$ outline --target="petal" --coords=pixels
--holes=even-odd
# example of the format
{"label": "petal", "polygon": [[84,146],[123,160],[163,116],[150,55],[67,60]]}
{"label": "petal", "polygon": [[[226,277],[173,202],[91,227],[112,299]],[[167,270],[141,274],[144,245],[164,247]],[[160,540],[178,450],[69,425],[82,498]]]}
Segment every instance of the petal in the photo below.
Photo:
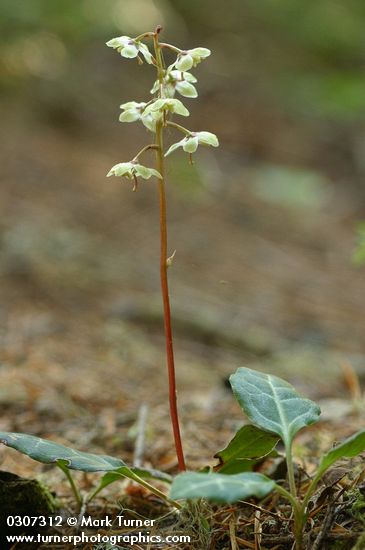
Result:
{"label": "petal", "polygon": [[159,89],[159,82],[160,81],[156,80],[151,90],[150,91],[151,95],[152,94],[156,93]]}
{"label": "petal", "polygon": [[170,99],[174,98],[175,92],[175,88],[174,84],[169,83],[164,86],[165,96]]}
{"label": "petal", "polygon": [[172,99],[170,100],[169,109],[170,110],[175,113],[184,116],[189,116],[189,112],[188,110],[179,99]]}
{"label": "petal", "polygon": [[129,44],[122,48],[121,52],[120,52],[123,57],[128,58],[133,58],[137,57],[138,53],[138,49],[135,45],[131,44]]}
{"label": "petal", "polygon": [[193,57],[189,54],[188,53],[184,54],[179,54],[179,55],[176,62],[175,63],[176,68],[180,71],[187,71],[193,67],[194,61]]}
{"label": "petal", "polygon": [[140,107],[145,105],[145,103],[138,103],[134,101],[130,101],[130,102],[125,103],[121,105],[120,104],[120,108],[124,110],[136,108]]}
{"label": "petal", "polygon": [[189,116],[189,112],[180,100],[169,98],[165,98],[161,99],[156,100],[148,106],[146,108],[144,112],[146,114],[152,112],[170,110],[168,111],[174,112],[183,116]]}
{"label": "petal", "polygon": [[179,81],[186,80],[186,81],[195,83],[198,80],[190,73],[185,71],[185,72],[177,70],[169,70],[168,68],[166,77],[169,78],[175,81]]}
{"label": "petal", "polygon": [[186,81],[178,81],[176,84],[176,89],[182,96],[187,97],[194,98],[198,96],[197,90],[196,89],[193,84],[190,83]]}
{"label": "petal", "polygon": [[211,55],[211,51],[209,49],[201,47],[200,47],[189,50],[188,52],[194,59],[195,60],[197,58],[203,59]]}
{"label": "petal", "polygon": [[148,179],[153,176],[158,177],[156,178],[162,179],[160,173],[156,170],[152,168],[149,168],[139,164],[135,164],[135,173],[140,176],[144,179]]}
{"label": "petal", "polygon": [[165,105],[165,99],[157,99],[148,105],[144,111],[144,114],[148,114],[154,111],[163,110],[163,109]]}
{"label": "petal", "polygon": [[164,156],[166,157],[178,148],[183,146],[185,139],[185,138],[180,141],[172,145],[171,146],[165,154]]}
{"label": "petal", "polygon": [[152,168],[150,168],[151,174],[153,176],[159,179],[162,179],[162,175],[156,170]]}
{"label": "petal", "polygon": [[130,109],[120,114],[119,119],[120,122],[133,122],[138,120],[141,118],[141,114],[138,110],[134,109]]}
{"label": "petal", "polygon": [[126,36],[120,36],[122,37],[117,37],[110,40],[106,43],[107,46],[116,49],[122,47],[122,48],[126,46],[129,42],[131,39],[130,37]]}
{"label": "petal", "polygon": [[183,72],[183,79],[187,81],[192,83],[196,83],[197,82],[197,78],[195,76],[188,72]]}
{"label": "petal", "polygon": [[145,44],[141,43],[138,43],[138,48],[145,60],[148,64],[153,64],[153,59],[151,54],[148,48]]}
{"label": "petal", "polygon": [[108,177],[113,175],[118,176],[125,176],[129,177],[131,176],[127,176],[127,173],[132,171],[133,165],[130,161],[126,163],[119,163],[113,166],[108,173],[107,176]]}
{"label": "petal", "polygon": [[200,143],[205,145],[209,145],[214,147],[218,147],[219,143],[218,139],[216,135],[210,132],[203,131],[196,134],[199,142]]}
{"label": "petal", "polygon": [[199,142],[198,141],[198,137],[196,136],[192,136],[184,139],[183,149],[184,151],[189,153],[193,153],[197,150]]}
{"label": "petal", "polygon": [[154,114],[150,113],[146,115],[142,115],[141,120],[145,127],[149,129],[151,132],[155,132],[156,130],[156,123],[159,117],[156,117]]}
{"label": "petal", "polygon": [[180,81],[185,80],[189,82],[195,83],[197,82],[197,78],[189,72],[177,70],[169,70],[168,68],[167,74],[168,78],[170,76],[173,80],[177,80]]}

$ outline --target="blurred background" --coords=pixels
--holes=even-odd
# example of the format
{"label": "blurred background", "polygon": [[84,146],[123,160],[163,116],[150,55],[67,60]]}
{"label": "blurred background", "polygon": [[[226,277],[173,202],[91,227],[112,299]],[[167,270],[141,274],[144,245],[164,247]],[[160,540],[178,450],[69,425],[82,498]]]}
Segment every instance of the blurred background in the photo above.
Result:
{"label": "blurred background", "polygon": [[[1,181],[0,192],[1,357],[0,384],[1,429],[23,430],[79,442],[79,446],[129,450],[128,442],[139,405],[145,402],[152,410],[154,436],[148,446],[152,462],[174,464],[166,405],[165,363],[159,288],[158,204],[155,182],[143,182],[134,194],[128,182],[104,178],[111,165],[128,160],[150,139],[143,126],[118,123],[119,105],[130,100],[145,101],[155,77],[152,67],[127,60],[105,46],[108,39],[125,34],[135,36],[162,24],[164,40],[183,48],[203,46],[212,49],[212,56],[192,71],[198,79],[199,99],[183,101],[191,112],[188,127],[217,133],[221,148],[199,150],[192,167],[181,150],[168,158],[169,247],[178,251],[170,274],[180,401],[191,460],[202,451],[201,442],[194,443],[195,426],[211,424],[215,440],[232,427],[238,413],[223,380],[240,365],[251,366],[284,375],[314,398],[344,395],[341,366],[346,363],[365,376],[365,283],[356,225],[364,219],[365,131],[365,3],[360,0],[229,0],[57,0],[2,0],[0,6]],[[222,414],[232,407],[231,417]]]}

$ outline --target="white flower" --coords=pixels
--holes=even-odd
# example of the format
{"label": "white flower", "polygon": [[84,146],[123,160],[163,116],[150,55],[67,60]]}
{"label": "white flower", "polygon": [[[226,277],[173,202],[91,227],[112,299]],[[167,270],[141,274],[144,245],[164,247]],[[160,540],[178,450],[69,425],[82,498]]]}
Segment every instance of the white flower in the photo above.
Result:
{"label": "white flower", "polygon": [[120,122],[132,122],[140,120],[150,131],[155,132],[156,130],[156,122],[162,118],[162,113],[158,112],[145,112],[146,110],[147,103],[142,102],[138,103],[138,102],[131,101],[124,104],[120,106],[123,111],[119,117]]}
{"label": "white flower", "polygon": [[148,179],[153,176],[162,179],[161,174],[156,170],[152,168],[148,168],[136,162],[130,161],[132,162],[119,163],[112,167],[110,171],[108,172],[107,177],[113,176],[120,176],[135,180],[137,176],[141,176],[144,179]]}
{"label": "white flower", "polygon": [[128,58],[136,58],[141,53],[147,63],[152,64],[153,60],[151,53],[146,45],[127,36],[122,36],[109,40],[106,44],[107,46],[116,49],[123,57]]}
{"label": "white flower", "polygon": [[192,132],[188,135],[178,142],[172,145],[164,155],[167,156],[178,148],[182,147],[184,151],[190,154],[194,153],[197,149],[199,145],[206,145],[215,147],[219,147],[219,142],[217,136],[212,133],[204,131],[199,132]]}
{"label": "white flower", "polygon": [[[171,70],[169,69],[166,74],[164,81],[164,85],[165,93],[168,98],[173,98],[175,94],[175,90],[179,92],[182,96],[194,98],[198,96],[197,90],[193,85],[197,80],[191,73],[175,70]],[[157,92],[159,88],[159,81],[157,80],[154,84],[153,88],[151,90],[152,95]]]}
{"label": "white flower", "polygon": [[141,118],[141,120],[145,127],[151,131],[152,132],[156,132],[156,123],[160,120],[162,119],[162,113],[158,111],[154,111],[156,112],[144,112]]}
{"label": "white flower", "polygon": [[162,99],[158,99],[146,107],[144,112],[146,115],[150,113],[169,111],[169,112],[179,114],[183,116],[189,116],[189,112],[180,100],[176,99],[168,98],[164,98]]}
{"label": "white flower", "polygon": [[124,112],[120,114],[119,120],[122,122],[133,122],[141,119],[144,110],[147,104],[143,102],[139,103],[132,101],[124,104],[120,105],[120,107]]}
{"label": "white flower", "polygon": [[174,65],[178,71],[187,71],[194,67],[204,59],[210,55],[211,51],[206,48],[200,47],[180,52]]}

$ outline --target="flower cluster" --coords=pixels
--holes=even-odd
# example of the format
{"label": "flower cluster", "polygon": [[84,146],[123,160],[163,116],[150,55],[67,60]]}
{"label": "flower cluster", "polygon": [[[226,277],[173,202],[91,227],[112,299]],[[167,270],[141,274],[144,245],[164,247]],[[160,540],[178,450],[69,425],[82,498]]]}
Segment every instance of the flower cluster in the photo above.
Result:
{"label": "flower cluster", "polygon": [[[176,59],[168,68],[164,68],[159,62],[158,51],[155,45],[156,57],[155,59],[146,45],[142,43],[141,38],[151,37],[154,33],[147,33],[136,38],[125,36],[118,37],[106,42],[108,46],[117,50],[125,58],[136,58],[142,63],[141,55],[148,64],[154,64],[158,69],[158,78],[152,87],[151,94],[156,96],[153,100],[146,102],[131,101],[120,105],[122,111],[119,118],[120,122],[130,122],[141,121],[144,126],[154,134],[157,130],[157,125],[174,127],[184,133],[184,138],[170,146],[164,156],[167,156],[180,147],[190,155],[196,151],[199,145],[218,147],[218,139],[214,134],[205,131],[193,132],[181,126],[170,121],[171,116],[176,115],[187,117],[190,113],[180,100],[174,97],[176,92],[186,98],[196,98],[198,93],[194,85],[198,80],[188,71],[210,55],[210,49],[200,47],[187,50],[181,50],[168,44],[160,45],[177,53]],[[161,179],[160,173],[151,168],[147,168],[137,162],[138,157],[145,150],[157,146],[147,146],[130,162],[120,163],[116,165],[109,171],[108,176],[115,175],[134,180],[136,189],[137,177],[148,179],[153,176]]]}

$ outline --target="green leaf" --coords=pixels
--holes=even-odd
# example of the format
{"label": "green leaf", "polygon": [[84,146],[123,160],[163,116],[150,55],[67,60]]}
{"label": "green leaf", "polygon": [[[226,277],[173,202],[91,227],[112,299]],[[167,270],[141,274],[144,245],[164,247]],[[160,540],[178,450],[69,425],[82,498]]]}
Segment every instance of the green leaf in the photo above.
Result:
{"label": "green leaf", "polygon": [[[130,469],[132,473],[138,476],[143,479],[153,479],[167,483],[171,484],[173,478],[168,474],[153,469],[137,468],[132,467]],[[99,486],[100,490],[110,484],[120,480],[121,478],[126,476],[124,468],[120,468],[122,469],[105,473],[100,482]]]}
{"label": "green leaf", "polygon": [[226,463],[221,464],[214,468],[221,474],[229,475],[238,474],[244,472],[252,472],[254,467],[259,461],[251,459],[233,459]]}
{"label": "green leaf", "polygon": [[101,491],[108,486],[113,483],[119,481],[124,478],[127,477],[135,481],[136,480],[133,474],[138,476],[143,479],[153,479],[170,484],[172,481],[172,477],[168,474],[153,469],[139,468],[141,467],[135,468],[135,467],[126,469],[124,467],[115,471],[110,471],[103,475],[97,487],[90,496],[88,500],[90,502]]}
{"label": "green leaf", "polygon": [[264,374],[247,368],[239,368],[230,378],[233,392],[241,407],[253,424],[263,429],[276,434],[281,437],[286,447],[290,447],[295,434],[302,428],[318,421],[320,413],[319,405],[308,399],[302,398],[290,384],[276,376]]}
{"label": "green leaf", "polygon": [[179,475],[175,478],[171,488],[170,497],[174,499],[186,499],[203,498],[220,503],[231,503],[251,497],[263,498],[274,489],[275,483],[264,475],[256,473],[245,473],[234,475],[227,475],[215,473],[206,473],[187,472]]}
{"label": "green leaf", "polygon": [[167,483],[171,484],[172,480],[172,476],[164,472],[151,468],[132,467],[131,469],[133,473],[140,477],[144,479],[153,479],[161,481]]}
{"label": "green leaf", "polygon": [[316,476],[316,478],[320,478],[324,473],[327,469],[331,467],[333,463],[342,458],[351,458],[356,456],[365,450],[365,430],[362,430],[351,436],[344,441],[333,448],[327,454],[322,457]]}
{"label": "green leaf", "polygon": [[233,438],[225,448],[214,455],[215,459],[217,457],[222,465],[236,459],[252,459],[250,460],[261,458],[269,454],[275,447],[279,441],[278,437],[251,425],[246,425],[239,429]]}
{"label": "green leaf", "polygon": [[0,442],[22,453],[39,462],[49,464],[53,463],[56,464],[59,460],[70,469],[83,471],[86,472],[111,471],[123,469],[130,470],[123,460],[105,455],[100,455],[89,453],[79,451],[54,442],[45,440],[31,435],[18,433],[0,432]]}

